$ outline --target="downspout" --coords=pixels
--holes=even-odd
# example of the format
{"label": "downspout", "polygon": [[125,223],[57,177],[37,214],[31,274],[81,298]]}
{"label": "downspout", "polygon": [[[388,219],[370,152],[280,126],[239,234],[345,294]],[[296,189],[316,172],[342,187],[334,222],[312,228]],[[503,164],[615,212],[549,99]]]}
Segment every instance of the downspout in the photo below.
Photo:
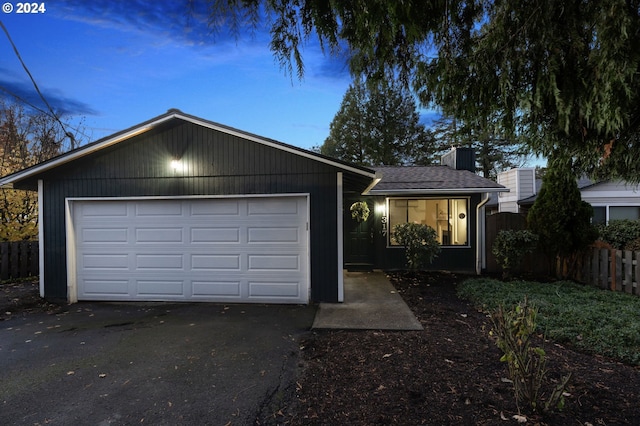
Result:
{"label": "downspout", "polygon": [[39,262],[39,291],[41,299],[45,297],[45,284],[44,280],[45,274],[45,257],[44,234],[44,187],[43,180],[39,179],[37,182],[38,189],[37,193],[38,201],[38,226]]}
{"label": "downspout", "polygon": [[484,206],[490,200],[489,193],[483,193],[483,198],[477,206],[476,211],[476,274],[479,275],[481,274],[483,264],[485,249],[485,232],[484,225],[485,221],[484,212]]}

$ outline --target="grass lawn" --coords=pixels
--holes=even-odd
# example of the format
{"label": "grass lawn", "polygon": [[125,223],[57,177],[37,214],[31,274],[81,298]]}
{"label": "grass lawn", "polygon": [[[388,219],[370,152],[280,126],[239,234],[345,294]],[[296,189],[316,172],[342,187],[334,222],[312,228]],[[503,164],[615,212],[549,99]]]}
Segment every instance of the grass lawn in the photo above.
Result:
{"label": "grass lawn", "polygon": [[547,283],[520,281],[505,282],[488,278],[478,278],[464,281],[458,288],[458,295],[473,302],[484,310],[491,312],[501,305],[508,308],[516,305],[527,297],[531,304],[538,308],[538,328],[547,337],[559,343],[567,343],[584,352],[611,357],[632,365],[640,365],[640,297],[603,290],[566,281]]}

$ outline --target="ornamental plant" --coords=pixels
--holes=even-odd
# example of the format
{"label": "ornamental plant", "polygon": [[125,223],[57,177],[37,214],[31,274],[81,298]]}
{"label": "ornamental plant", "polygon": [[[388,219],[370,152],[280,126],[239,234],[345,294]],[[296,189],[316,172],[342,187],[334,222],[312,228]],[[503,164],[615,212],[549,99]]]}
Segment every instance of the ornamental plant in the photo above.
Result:
{"label": "ornamental plant", "polygon": [[519,267],[526,254],[530,253],[535,249],[538,242],[538,236],[529,230],[501,230],[498,234],[493,244],[492,252],[496,257],[498,264],[502,267],[504,280],[510,279],[512,275],[512,271]]}
{"label": "ornamental plant", "polygon": [[403,223],[394,226],[393,231],[395,240],[401,245],[405,247],[405,251],[407,267],[412,270],[422,269],[432,262],[440,251],[441,247],[437,240],[437,235],[435,230],[428,225],[413,223]]}
{"label": "ornamental plant", "polygon": [[529,304],[526,296],[524,301],[518,304],[514,309],[506,310],[501,306],[491,316],[493,327],[489,334],[496,339],[496,344],[504,353],[500,360],[507,363],[511,380],[513,384],[516,403],[520,412],[520,403],[525,403],[532,409],[536,411],[548,412],[557,409],[562,409],[564,405],[564,393],[571,376],[570,374],[561,378],[546,394],[543,389],[546,381],[547,372],[546,365],[546,353],[542,347],[534,346],[532,338],[536,330],[537,308]]}
{"label": "ornamental plant", "polygon": [[617,249],[627,249],[627,245],[640,237],[640,220],[633,220],[626,219],[622,220],[612,220],[606,225],[599,226],[599,235],[600,239],[610,244]]}

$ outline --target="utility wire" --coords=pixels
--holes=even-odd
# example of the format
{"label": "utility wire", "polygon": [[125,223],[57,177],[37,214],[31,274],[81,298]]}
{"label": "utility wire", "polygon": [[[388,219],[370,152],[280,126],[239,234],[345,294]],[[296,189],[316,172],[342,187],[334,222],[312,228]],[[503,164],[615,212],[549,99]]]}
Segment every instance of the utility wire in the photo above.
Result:
{"label": "utility wire", "polygon": [[[4,87],[0,86],[0,91],[4,92],[8,95],[14,98],[18,101],[24,103],[35,111],[41,112],[44,116],[50,117],[56,119],[56,116],[23,98],[19,95],[15,93]],[[92,139],[85,132],[78,127],[76,127],[67,123],[66,127],[71,129],[82,136],[87,140]],[[117,130],[108,129],[114,132]],[[64,134],[67,136],[67,133]]]}
{"label": "utility wire", "polygon": [[66,136],[70,139],[71,143],[71,149],[74,149],[76,144],[75,138],[72,133],[67,130],[65,126],[54,111],[44,96],[41,92],[36,82],[21,56],[7,29],[2,21],[0,19],[0,26],[4,32],[9,41],[12,46],[15,53],[22,66],[29,77],[36,91],[53,116],[53,117],[60,125]]}

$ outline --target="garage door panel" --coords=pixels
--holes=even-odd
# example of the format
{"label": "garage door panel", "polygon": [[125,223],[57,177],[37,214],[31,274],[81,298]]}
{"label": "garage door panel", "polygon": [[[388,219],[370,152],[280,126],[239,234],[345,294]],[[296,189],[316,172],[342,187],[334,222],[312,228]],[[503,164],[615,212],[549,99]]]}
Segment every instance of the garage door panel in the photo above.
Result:
{"label": "garage door panel", "polygon": [[81,259],[81,267],[87,270],[103,270],[124,271],[129,270],[129,256],[125,254],[107,254],[103,253],[101,254],[83,255]]}
{"label": "garage door panel", "polygon": [[183,243],[183,228],[135,228],[135,243]]}
{"label": "garage door panel", "polygon": [[82,232],[82,240],[84,244],[98,244],[121,243],[126,243],[128,240],[128,228],[85,228]]}
{"label": "garage door panel", "polygon": [[172,200],[164,200],[162,201],[148,201],[140,203],[133,203],[136,218],[137,217],[145,218],[150,217],[170,217],[181,216],[183,211],[183,203],[177,203]]}
{"label": "garage door panel", "polygon": [[248,255],[248,271],[273,270],[279,270],[298,271],[300,267],[300,260],[298,255]]}
{"label": "garage door panel", "polygon": [[250,216],[275,215],[283,215],[296,216],[300,213],[298,204],[296,199],[282,200],[284,199],[272,199],[267,198],[263,199],[247,200],[247,214]]}
{"label": "garage door panel", "polygon": [[162,255],[156,254],[139,254],[135,256],[135,263],[134,270],[163,270],[167,269],[172,270],[176,270],[180,272],[184,272],[184,260],[182,254],[166,254]]}
{"label": "garage door panel", "polygon": [[137,294],[141,296],[178,296],[182,299],[184,292],[184,280],[138,280],[136,283]]}
{"label": "garage door panel", "polygon": [[129,280],[115,280],[103,279],[101,280],[84,280],[84,291],[86,298],[92,297],[102,299],[105,297],[111,297],[115,296],[122,297],[129,297]]}
{"label": "garage door panel", "polygon": [[240,216],[240,204],[238,200],[234,199],[220,199],[213,203],[209,200],[194,200],[191,204],[191,215],[200,219],[204,216]]}
{"label": "garage door panel", "polygon": [[114,217],[126,217],[128,214],[128,208],[126,204],[120,203],[111,203],[107,205],[102,205],[94,203],[84,203],[80,208],[79,214],[85,217],[101,219],[102,220]]}
{"label": "garage door panel", "polygon": [[295,299],[300,297],[299,288],[299,282],[257,281],[249,281],[249,298],[288,298]]}
{"label": "garage door panel", "polygon": [[236,227],[216,227],[207,228],[199,227],[197,228],[191,228],[191,243],[197,244],[232,243],[236,243],[240,242],[240,228]]}
{"label": "garage door panel", "polygon": [[210,297],[241,298],[241,281],[211,281],[193,281],[192,284],[193,291],[192,293],[193,297],[203,297],[205,298]]}
{"label": "garage door panel", "polygon": [[191,256],[191,266],[193,271],[210,271],[229,270],[240,271],[241,261],[241,255],[216,255],[196,254]]}
{"label": "garage door panel", "polygon": [[308,258],[307,197],[302,196],[202,199],[75,201],[73,205],[73,222],[76,238],[76,275],[79,300],[144,300],[307,303],[309,287]]}
{"label": "garage door panel", "polygon": [[272,244],[280,242],[283,243],[296,243],[300,241],[299,228],[297,227],[249,227],[247,232],[248,242],[251,243],[267,243]]}

